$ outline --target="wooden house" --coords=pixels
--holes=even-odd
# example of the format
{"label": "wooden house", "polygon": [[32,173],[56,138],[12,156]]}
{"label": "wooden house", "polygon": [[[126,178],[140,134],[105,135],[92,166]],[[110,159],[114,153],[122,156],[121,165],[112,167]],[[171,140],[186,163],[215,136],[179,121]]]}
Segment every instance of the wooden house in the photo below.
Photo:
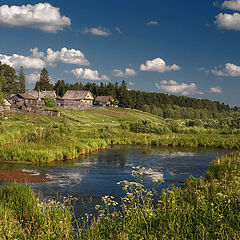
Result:
{"label": "wooden house", "polygon": [[57,99],[57,103],[61,105],[62,107],[66,108],[83,110],[85,109],[92,108],[93,106],[93,101],[94,99],[90,91],[82,91],[68,90],[61,99]]}
{"label": "wooden house", "polygon": [[11,102],[10,104],[6,99],[4,99],[2,105],[0,105],[0,112],[7,111],[9,111],[11,106]]}
{"label": "wooden house", "polygon": [[95,105],[102,106],[112,106],[114,101],[113,97],[111,96],[97,96],[94,102]]}
{"label": "wooden house", "polygon": [[8,100],[8,101],[11,105],[12,110],[13,109],[17,109],[28,110],[37,109],[38,107],[38,100],[34,97],[33,96],[28,94],[24,94],[18,93],[19,94],[12,95]]}

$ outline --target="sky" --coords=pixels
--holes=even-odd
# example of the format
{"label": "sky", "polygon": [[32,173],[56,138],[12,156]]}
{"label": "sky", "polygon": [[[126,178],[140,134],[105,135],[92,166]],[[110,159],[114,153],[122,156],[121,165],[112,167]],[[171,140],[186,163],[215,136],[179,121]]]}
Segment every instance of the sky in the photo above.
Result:
{"label": "sky", "polygon": [[39,1],[15,0],[0,0],[0,61],[13,67],[18,71],[23,65],[27,83],[27,88],[32,89],[39,77],[42,68],[46,67],[53,82],[60,80],[70,83],[80,82],[111,83],[126,81],[129,89],[151,92],[157,92],[201,98],[205,98],[225,103],[231,106],[240,106],[239,90],[240,86],[240,0],[220,0],[216,1],[206,0],[197,1],[187,0],[147,0],[60,0]]}

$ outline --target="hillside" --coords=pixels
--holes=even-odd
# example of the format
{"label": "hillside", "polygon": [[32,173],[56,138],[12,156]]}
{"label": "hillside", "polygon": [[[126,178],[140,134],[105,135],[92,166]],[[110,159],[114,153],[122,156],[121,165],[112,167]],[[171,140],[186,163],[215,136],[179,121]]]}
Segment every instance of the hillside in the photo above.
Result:
{"label": "hillside", "polygon": [[3,161],[19,161],[33,163],[43,163],[64,160],[77,157],[82,154],[108,147],[111,144],[149,144],[163,146],[183,146],[192,147],[203,146],[233,148],[237,148],[240,146],[239,137],[239,118],[230,115],[228,119],[218,120],[210,119],[206,121],[198,120],[180,120],[166,119],[147,113],[138,110],[114,108],[101,108],[84,111],[70,110],[58,108],[61,112],[61,118],[30,114],[13,113],[4,116],[1,120],[0,131],[1,129],[0,142],[1,146],[0,151],[0,159]]}

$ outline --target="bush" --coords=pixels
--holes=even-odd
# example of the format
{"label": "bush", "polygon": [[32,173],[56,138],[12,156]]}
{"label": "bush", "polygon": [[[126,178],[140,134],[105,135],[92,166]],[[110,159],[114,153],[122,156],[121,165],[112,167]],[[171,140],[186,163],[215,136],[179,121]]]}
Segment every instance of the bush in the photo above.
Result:
{"label": "bush", "polygon": [[170,130],[167,125],[163,122],[156,123],[150,120],[145,120],[141,119],[143,120],[138,120],[134,122],[129,125],[130,131],[140,133],[147,133],[164,134],[170,132]]}
{"label": "bush", "polygon": [[56,101],[52,96],[46,95],[44,99],[45,105],[48,107],[52,107],[56,106]]}

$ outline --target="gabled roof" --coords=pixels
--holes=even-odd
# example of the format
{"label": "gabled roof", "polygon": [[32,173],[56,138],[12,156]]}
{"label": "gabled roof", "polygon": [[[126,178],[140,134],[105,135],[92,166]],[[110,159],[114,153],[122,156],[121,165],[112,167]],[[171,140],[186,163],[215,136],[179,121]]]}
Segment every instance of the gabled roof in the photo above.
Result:
{"label": "gabled roof", "polygon": [[[62,99],[67,100],[77,100],[88,99],[93,100],[93,97],[90,91],[82,91],[68,90],[64,95],[62,98]],[[89,98],[88,96],[89,94]]]}
{"label": "gabled roof", "polygon": [[111,96],[96,96],[98,97],[94,100],[97,102],[103,102],[114,101],[113,97]]}
{"label": "gabled roof", "polygon": [[9,99],[11,99],[15,97],[19,97],[25,99],[32,100],[36,100],[36,98],[29,94],[26,94],[19,93],[15,94],[15,95],[10,97]]}
{"label": "gabled roof", "polygon": [[24,93],[27,94],[34,96],[36,99],[39,98],[43,99],[46,95],[48,95],[54,98],[57,98],[56,92],[54,91],[39,91],[33,90],[29,90]]}
{"label": "gabled roof", "polygon": [[5,98],[3,101],[3,105],[6,106],[11,106],[11,105]]}

